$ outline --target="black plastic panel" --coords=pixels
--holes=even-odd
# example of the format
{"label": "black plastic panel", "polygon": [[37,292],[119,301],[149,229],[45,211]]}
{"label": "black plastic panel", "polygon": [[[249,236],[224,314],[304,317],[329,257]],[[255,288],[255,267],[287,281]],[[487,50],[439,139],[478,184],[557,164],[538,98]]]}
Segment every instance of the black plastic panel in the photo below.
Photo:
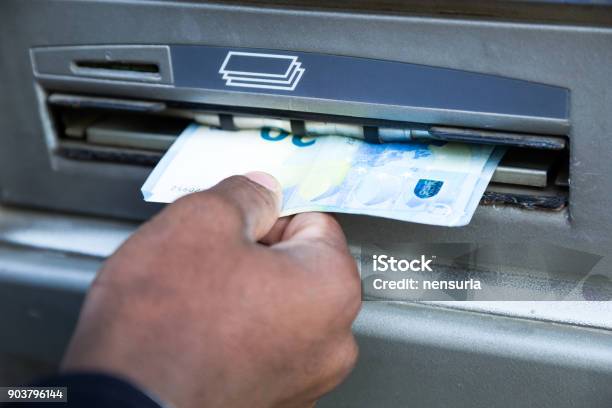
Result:
{"label": "black plastic panel", "polygon": [[479,73],[398,62],[312,53],[263,49],[173,45],[171,51],[176,86],[239,92],[243,91],[325,99],[341,103],[345,101],[385,105],[407,106],[417,108],[448,110],[477,113],[482,112],[501,115],[509,115],[567,120],[569,113],[568,103],[569,93],[563,88]]}

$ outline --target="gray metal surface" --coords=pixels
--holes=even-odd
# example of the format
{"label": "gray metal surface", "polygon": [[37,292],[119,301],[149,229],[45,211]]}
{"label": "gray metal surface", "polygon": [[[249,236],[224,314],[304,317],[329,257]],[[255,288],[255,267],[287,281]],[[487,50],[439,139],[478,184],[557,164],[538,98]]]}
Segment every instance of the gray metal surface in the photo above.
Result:
{"label": "gray metal surface", "polygon": [[[567,246],[577,245],[604,252],[612,245],[608,232],[612,219],[612,214],[600,209],[610,207],[612,182],[609,176],[609,162],[604,156],[611,143],[602,129],[612,128],[612,119],[605,108],[612,103],[607,84],[612,53],[610,29],[598,28],[476,21],[435,18],[266,9],[193,3],[63,2],[3,2],[2,73],[7,95],[19,95],[15,99],[2,98],[3,148],[0,152],[2,199],[7,202],[23,202],[33,205],[125,217],[146,218],[154,211],[141,201],[138,191],[146,172],[118,165],[76,164],[49,158],[47,146],[42,142],[45,129],[37,114],[38,105],[27,53],[28,47],[75,43],[175,43],[274,48],[394,60],[487,73],[564,87],[571,91],[571,198],[569,213],[516,212],[508,209],[478,210],[473,224],[465,228],[449,230],[376,220],[348,221],[348,230],[356,240],[383,241],[390,239],[408,240],[426,237],[442,240],[469,240],[474,236],[500,235],[509,240],[554,238]],[[139,85],[125,85],[115,90],[117,94],[147,97],[166,97],[168,89],[147,90]],[[106,25],[106,21],[127,21],[132,19],[148,23],[133,31],[134,24]],[[218,101],[245,105],[255,99],[237,95],[235,100]],[[182,100],[198,100],[197,94],[182,92],[173,96]],[[56,30],[66,19],[71,22],[69,30]],[[65,87],[87,92],[76,83]],[[265,96],[257,96],[257,103],[266,104]],[[353,105],[345,114],[358,114]],[[159,27],[177,27],[172,30],[159,30]],[[309,108],[297,103],[294,109]],[[267,19],[275,24],[260,24]],[[328,107],[321,101],[320,110]]]}
{"label": "gray metal surface", "polygon": [[[570,92],[571,197],[569,211],[544,212],[492,207],[480,207],[469,227],[450,229],[347,215],[338,217],[352,244],[429,240],[438,242],[545,241],[606,256],[612,246],[612,204],[609,154],[612,142],[605,130],[612,128],[610,80],[612,29],[597,27],[389,15],[344,12],[261,8],[191,2],[133,1],[8,1],[0,4],[0,112],[0,138],[0,192],[3,202],[144,220],[158,209],[142,202],[139,189],[148,171],[130,166],[76,162],[49,156],[49,147],[54,144],[52,126],[45,114],[39,116],[40,94],[34,86],[29,51],[31,47],[84,44],[197,44],[291,50],[392,60],[492,74],[567,88]],[[437,306],[366,304],[355,326],[362,353],[359,367],[345,385],[322,406],[395,407],[412,404],[421,407],[610,407],[610,382],[610,333],[593,327],[610,327],[610,304],[517,305],[460,305],[480,312],[474,313]],[[78,234],[81,217],[49,219],[45,216],[21,213],[10,220],[0,258],[2,318],[13,323],[14,330],[1,333],[0,344],[13,352],[38,353],[41,358],[58,359],[72,327],[83,293],[101,260],[133,228],[119,222],[106,233],[103,220],[86,220],[93,223]],[[114,87],[108,95],[199,101],[200,93],[123,83]],[[210,93],[209,102],[239,105],[287,105],[263,96]],[[45,82],[61,91],[96,93],[103,79],[96,84]],[[344,115],[363,115],[358,104],[342,105],[316,100],[317,110],[329,109]],[[480,125],[474,117],[447,114],[444,124]],[[612,262],[608,256],[599,263],[594,273],[611,274]],[[295,102],[294,110],[310,111],[311,103]],[[373,107],[367,115],[400,114],[401,110],[378,112]],[[537,123],[524,121],[524,130],[537,132]],[[71,239],[61,239],[63,229],[74,234]],[[76,250],[63,247],[72,240]],[[93,249],[96,257],[83,256]]]}
{"label": "gray metal surface", "polygon": [[[445,408],[449,406],[471,408],[488,407],[608,407],[612,398],[609,385],[612,380],[612,337],[609,332],[599,330],[435,308],[410,304],[402,305],[369,303],[364,306],[354,327],[360,346],[360,359],[355,371],[339,389],[320,401],[322,407],[387,407],[410,406]],[[75,323],[83,292],[93,275],[97,263],[83,258],[20,248],[4,248],[0,248],[0,318],[13,329],[2,336],[1,351],[26,355],[54,363],[60,359]]]}
{"label": "gray metal surface", "polygon": [[279,7],[298,7],[318,10],[343,11],[348,9],[363,13],[375,13],[399,15],[405,14],[477,19],[495,21],[518,21],[551,22],[565,24],[572,24],[593,25],[600,24],[608,26],[612,25],[610,10],[612,3],[608,0],[494,0],[490,1],[474,0],[438,0],[434,1],[412,0],[336,0],[332,2],[325,0],[220,0],[219,3],[259,6],[263,5]]}
{"label": "gray metal surface", "polygon": [[584,329],[576,329],[537,322],[528,322],[463,312],[443,310],[414,305],[366,304],[355,326],[361,353],[356,370],[340,388],[322,401],[320,407],[433,407],[498,408],[535,407],[548,408],[571,407],[609,407],[612,400],[612,337],[607,333]]}
{"label": "gray metal surface", "polygon": [[[612,399],[609,384],[612,379],[612,336],[609,332],[579,327],[450,310],[410,304],[391,304],[370,302],[365,305],[354,327],[360,346],[360,358],[357,368],[341,388],[328,396],[319,405],[325,407],[394,407],[410,405],[425,407],[515,407],[519,406],[560,407],[608,407]],[[54,363],[58,361],[73,329],[84,291],[93,277],[99,261],[75,255],[61,255],[55,252],[16,247],[0,246],[0,318],[13,328],[2,336],[1,351],[26,355]]]}
{"label": "gray metal surface", "polygon": [[[122,221],[114,221],[98,218],[5,207],[0,207],[0,242],[15,247],[26,247],[43,251],[51,251],[86,258],[104,258],[111,255],[128,237],[138,227],[138,223]],[[429,304],[447,308],[469,310],[498,315],[604,329],[612,331],[612,302],[553,302],[549,301],[493,302],[476,301],[472,302],[446,302],[429,302]],[[85,284],[93,278],[96,267],[83,274]],[[350,242],[351,251],[356,255],[360,250],[358,243]],[[82,285],[79,289],[84,290],[87,285]]]}
{"label": "gray metal surface", "polygon": [[[87,257],[104,258],[112,254],[138,226],[138,222],[114,221],[98,218],[4,207],[0,207],[0,241],[6,244]],[[551,302],[547,301],[497,302],[429,302],[442,307],[469,310],[512,317],[538,320],[612,330],[612,302]],[[351,251],[355,254],[360,252],[359,243],[350,241]],[[91,280],[91,275],[85,280]],[[95,269],[88,272],[93,274]]]}
{"label": "gray metal surface", "polygon": [[[366,302],[354,327],[360,346],[360,359],[356,370],[341,388],[324,399],[320,405],[326,407],[395,407],[410,404],[422,407],[497,407],[537,406],[546,407],[607,407],[612,400],[609,384],[612,379],[612,302],[447,302],[427,305],[374,302]],[[105,256],[110,255],[138,225],[134,223],[109,221],[96,218],[0,207],[0,318],[10,329],[0,336],[0,353],[25,356],[57,364],[72,332],[83,296]],[[501,396],[515,394],[519,390],[522,397],[509,399]],[[471,309],[479,313],[459,310]]]}

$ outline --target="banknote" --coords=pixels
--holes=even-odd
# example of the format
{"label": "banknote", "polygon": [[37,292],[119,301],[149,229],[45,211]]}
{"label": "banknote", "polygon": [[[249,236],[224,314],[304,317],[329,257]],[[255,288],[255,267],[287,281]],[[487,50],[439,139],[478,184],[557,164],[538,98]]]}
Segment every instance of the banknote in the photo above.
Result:
{"label": "banknote", "polygon": [[372,144],[356,139],[332,135],[313,137],[300,137],[281,130],[268,128],[238,131],[226,131],[193,124],[175,142],[150,175],[142,188],[145,201],[169,203],[188,193],[207,189],[228,176],[256,170],[268,172],[276,177],[283,187],[282,215],[311,211],[319,211],[361,214],[434,225],[460,226],[468,223],[502,155],[491,146],[441,142],[419,143]]}

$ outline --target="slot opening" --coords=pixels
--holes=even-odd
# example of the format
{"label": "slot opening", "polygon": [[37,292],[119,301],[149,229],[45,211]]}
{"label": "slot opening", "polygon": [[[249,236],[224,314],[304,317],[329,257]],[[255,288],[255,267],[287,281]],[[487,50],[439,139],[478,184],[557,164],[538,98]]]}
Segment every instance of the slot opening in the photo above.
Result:
{"label": "slot opening", "polygon": [[94,77],[119,80],[123,79],[133,81],[162,81],[162,75],[160,67],[157,63],[123,60],[75,60],[70,63],[70,71],[75,75],[87,77]]}
{"label": "slot opening", "polygon": [[[260,127],[262,123],[275,123],[295,133],[304,132],[313,123],[322,123],[352,132],[362,129],[364,133],[377,125],[381,128],[398,124],[369,119],[347,118],[337,118],[308,114],[273,112],[247,111],[223,107],[185,105],[157,101],[151,102],[127,100],[122,104],[108,103],[109,99],[101,97],[82,97],[83,104],[76,103],[74,98],[49,98],[49,106],[55,124],[58,137],[58,148],[54,153],[63,157],[76,160],[99,161],[153,167],[183,130],[193,121],[226,129],[236,129],[247,124]],[[512,144],[504,142],[507,147],[507,151],[496,171],[481,201],[481,205],[507,205],[532,210],[561,210],[567,206],[569,191],[569,150],[564,138],[561,149],[556,137],[545,146],[537,140]]]}
{"label": "slot opening", "polygon": [[144,73],[150,73],[159,74],[160,70],[159,65],[152,63],[148,63],[132,61],[125,61],[87,60],[75,60],[73,63],[76,69],[93,69],[98,70],[121,71]]}

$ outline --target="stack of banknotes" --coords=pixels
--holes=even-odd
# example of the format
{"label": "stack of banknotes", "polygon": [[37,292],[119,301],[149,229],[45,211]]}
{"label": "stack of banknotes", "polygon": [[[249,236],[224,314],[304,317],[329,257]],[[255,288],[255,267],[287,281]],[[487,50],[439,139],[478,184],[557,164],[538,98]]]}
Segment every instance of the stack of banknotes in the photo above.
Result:
{"label": "stack of banknotes", "polygon": [[504,152],[491,146],[441,142],[372,144],[358,139],[332,135],[313,137],[300,137],[278,129],[266,128],[236,131],[226,131],[194,124],[184,131],[149,176],[142,188],[144,199],[151,202],[169,203],[184,195],[209,188],[229,176],[257,170],[268,172],[277,178],[283,187],[282,215],[313,211],[337,212],[369,215],[419,223],[447,226],[460,226],[468,224]]}

